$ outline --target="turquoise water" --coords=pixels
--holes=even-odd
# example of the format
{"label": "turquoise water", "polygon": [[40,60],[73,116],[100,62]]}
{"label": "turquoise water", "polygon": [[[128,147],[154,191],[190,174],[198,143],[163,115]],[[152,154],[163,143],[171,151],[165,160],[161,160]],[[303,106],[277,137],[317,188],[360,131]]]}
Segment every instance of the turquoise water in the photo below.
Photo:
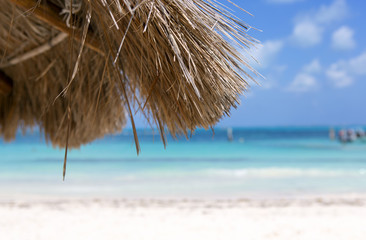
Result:
{"label": "turquoise water", "polygon": [[348,144],[328,140],[328,128],[318,127],[316,128],[233,128],[234,142],[227,141],[227,129],[215,129],[215,135],[210,131],[200,130],[194,133],[190,139],[181,138],[177,140],[168,137],[168,144],[165,150],[157,132],[149,130],[138,130],[142,151],[140,156],[136,156],[132,131],[128,130],[119,135],[110,136],[69,152],[66,181],[62,183],[63,150],[55,149],[45,143],[37,132],[18,136],[16,141],[9,143],[0,142],[0,198],[15,198],[23,196],[102,197],[147,197],[188,198],[215,197],[219,198],[254,197],[288,197],[339,194],[366,194],[366,142],[360,141]]}

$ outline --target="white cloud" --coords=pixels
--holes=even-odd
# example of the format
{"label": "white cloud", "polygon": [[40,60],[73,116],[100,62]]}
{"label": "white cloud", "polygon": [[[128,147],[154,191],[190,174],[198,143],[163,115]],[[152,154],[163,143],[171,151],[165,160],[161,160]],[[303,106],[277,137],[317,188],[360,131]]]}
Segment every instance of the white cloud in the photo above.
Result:
{"label": "white cloud", "polygon": [[339,63],[332,64],[328,70],[327,69],[326,74],[331,81],[331,82],[333,86],[339,88],[343,88],[352,85],[354,80],[349,73],[346,68],[344,62],[337,62]]}
{"label": "white cloud", "polygon": [[282,79],[283,77],[283,73],[287,70],[288,66],[286,65],[276,64],[272,64],[268,72],[267,70],[265,74],[264,73],[264,78],[259,80],[257,86],[264,90],[272,89],[278,87],[279,79]]}
{"label": "white cloud", "polygon": [[354,32],[352,29],[346,26],[342,26],[333,33],[332,38],[332,47],[339,50],[348,50],[354,48],[356,44],[354,38],[353,39]]}
{"label": "white cloud", "polygon": [[366,52],[365,52],[359,56],[354,58],[349,61],[349,65],[350,71],[356,75],[362,75],[360,76],[366,75]]}
{"label": "white cloud", "polygon": [[319,84],[314,76],[314,74],[320,73],[322,69],[321,65],[318,59],[314,59],[314,60],[307,64],[303,66],[302,71],[295,76],[295,78],[290,84],[287,89],[288,91],[299,92],[306,92],[313,91],[319,88]]}
{"label": "white cloud", "polygon": [[298,16],[295,24],[291,38],[296,44],[302,47],[307,47],[314,46],[322,42],[324,29],[331,24],[337,21],[344,19],[348,14],[348,8],[347,4],[345,0],[334,0],[331,5],[323,5],[315,11],[304,14]]}
{"label": "white cloud", "polygon": [[324,24],[329,24],[344,19],[348,14],[348,8],[347,4],[345,0],[334,0],[332,4],[328,6],[324,5],[320,7],[318,11],[315,14],[314,18],[313,18],[317,23]]}
{"label": "white cloud", "polygon": [[318,25],[315,23],[311,21],[304,21],[295,25],[293,32],[292,39],[299,45],[303,47],[306,47],[313,46],[321,42],[322,40],[323,29]]}
{"label": "white cloud", "polygon": [[304,92],[313,91],[317,89],[318,88],[318,84],[316,79],[311,75],[306,73],[299,73],[295,78],[293,82],[291,82],[291,83],[287,90],[289,91],[298,92]]}
{"label": "white cloud", "polygon": [[279,40],[270,40],[265,42],[255,50],[254,48],[251,54],[259,63],[260,64],[256,67],[263,68],[267,68],[276,57],[278,53],[282,50],[283,46],[283,41]]}
{"label": "white cloud", "polygon": [[303,67],[303,71],[307,73],[317,73],[321,72],[322,68],[322,67],[319,60],[318,59],[314,59],[313,61]]}
{"label": "white cloud", "polygon": [[332,85],[335,87],[341,88],[349,86],[353,84],[356,77],[361,76],[366,76],[366,52],[365,52],[360,55],[347,61],[342,60],[337,62],[333,64],[327,69],[326,74],[329,79],[330,80]]}

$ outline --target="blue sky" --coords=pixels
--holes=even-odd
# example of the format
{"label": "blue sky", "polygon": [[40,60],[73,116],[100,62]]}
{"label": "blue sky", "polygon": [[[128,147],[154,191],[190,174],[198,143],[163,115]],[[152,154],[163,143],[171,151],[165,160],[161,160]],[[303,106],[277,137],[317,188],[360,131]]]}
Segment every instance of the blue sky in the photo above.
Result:
{"label": "blue sky", "polygon": [[[238,108],[233,110],[230,118],[226,117],[217,124],[221,127],[234,126],[275,126],[298,125],[329,125],[340,126],[352,124],[366,124],[366,109],[364,105],[366,101],[366,13],[366,0],[265,0],[247,1],[231,0],[255,16],[251,16],[239,10],[235,11],[236,15],[250,25],[263,31],[250,30],[249,34],[261,41],[262,45],[251,52],[261,64],[254,64],[256,69],[266,78],[258,80],[262,86],[257,86],[253,82],[250,91],[241,98],[242,102]],[[137,119],[137,126],[145,127],[144,120]]]}

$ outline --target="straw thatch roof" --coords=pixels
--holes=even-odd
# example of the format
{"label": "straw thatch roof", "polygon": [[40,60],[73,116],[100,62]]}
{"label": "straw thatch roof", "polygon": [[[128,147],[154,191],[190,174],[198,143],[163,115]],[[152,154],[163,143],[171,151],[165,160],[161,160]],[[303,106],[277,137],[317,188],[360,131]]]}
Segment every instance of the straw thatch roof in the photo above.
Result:
{"label": "straw thatch roof", "polygon": [[33,0],[0,0],[0,135],[7,140],[13,139],[19,126],[23,129],[38,125],[47,139],[55,145],[64,147],[68,140],[68,146],[76,147],[107,134],[121,131],[129,117],[133,123],[133,117],[136,112],[142,112],[151,123],[159,126],[164,140],[164,128],[174,134],[184,134],[198,127],[209,128],[230,112],[230,108],[237,105],[240,94],[248,88],[247,80],[252,77],[243,68],[251,70],[246,61],[238,52],[238,47],[250,48],[256,41],[247,35],[248,26],[233,16],[229,10],[214,0]]}

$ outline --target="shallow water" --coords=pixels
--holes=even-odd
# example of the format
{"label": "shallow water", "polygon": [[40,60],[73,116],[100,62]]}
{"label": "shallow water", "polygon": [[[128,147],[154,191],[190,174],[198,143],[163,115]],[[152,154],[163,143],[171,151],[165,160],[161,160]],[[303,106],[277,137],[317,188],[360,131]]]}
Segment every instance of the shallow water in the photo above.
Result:
{"label": "shallow water", "polygon": [[177,140],[168,137],[168,145],[165,151],[157,131],[145,130],[138,130],[142,152],[137,158],[132,131],[128,130],[119,135],[109,136],[69,152],[66,181],[62,183],[63,150],[55,149],[45,143],[37,132],[18,136],[17,140],[11,143],[0,142],[0,197],[9,198],[46,196],[73,197],[116,197],[127,198],[131,197],[156,198],[223,198],[284,197],[332,195],[366,194],[366,142],[357,142],[350,144],[342,144],[337,141],[331,141],[328,137],[328,128],[317,127],[313,128],[233,128],[234,142],[227,141],[227,129],[215,129],[215,135],[210,131],[199,130],[188,140],[181,138]]}

